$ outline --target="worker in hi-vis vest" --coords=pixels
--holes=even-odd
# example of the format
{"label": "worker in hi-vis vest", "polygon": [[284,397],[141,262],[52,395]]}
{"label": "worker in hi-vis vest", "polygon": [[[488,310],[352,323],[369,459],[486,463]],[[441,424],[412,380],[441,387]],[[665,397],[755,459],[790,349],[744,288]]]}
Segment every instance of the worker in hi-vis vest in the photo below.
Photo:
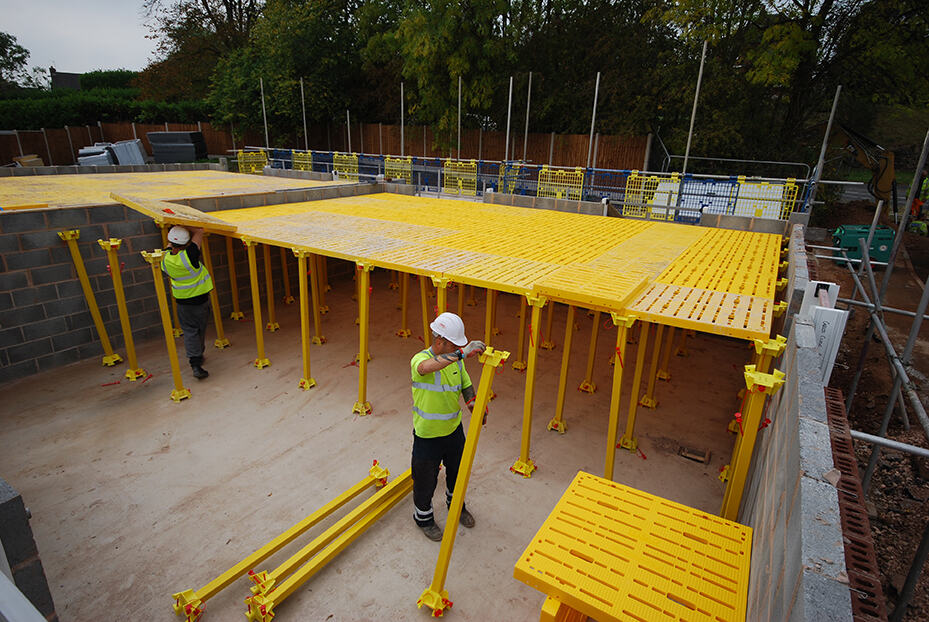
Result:
{"label": "worker in hi-vis vest", "polygon": [[211,276],[202,262],[200,249],[203,237],[203,230],[199,228],[186,229],[180,226],[173,226],[166,237],[170,244],[161,267],[170,278],[172,293],[177,303],[178,320],[183,333],[186,353],[195,378],[203,380],[210,374],[203,368],[206,327],[210,311],[209,294],[213,287]]}
{"label": "worker in hi-vis vest", "polygon": [[[443,533],[434,520],[432,501],[441,462],[446,466],[446,506],[450,506],[465,441],[459,399],[463,398],[472,414],[475,401],[475,391],[462,359],[484,352],[486,347],[483,342],[466,340],[462,318],[452,313],[445,312],[439,315],[430,325],[433,337],[433,346],[412,356],[411,363],[414,431],[411,463],[413,483],[414,520],[428,538],[434,541],[441,541]],[[470,528],[476,523],[467,508],[463,507],[460,519],[461,525]],[[486,411],[483,419],[486,425]]]}

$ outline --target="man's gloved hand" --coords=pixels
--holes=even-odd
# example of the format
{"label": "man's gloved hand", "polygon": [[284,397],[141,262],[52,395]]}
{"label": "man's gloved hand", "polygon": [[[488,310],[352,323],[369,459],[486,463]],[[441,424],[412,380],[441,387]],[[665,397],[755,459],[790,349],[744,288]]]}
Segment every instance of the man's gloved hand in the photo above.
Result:
{"label": "man's gloved hand", "polygon": [[470,357],[482,353],[486,350],[486,346],[483,342],[475,340],[470,342],[465,346],[461,350],[462,354],[462,358]]}

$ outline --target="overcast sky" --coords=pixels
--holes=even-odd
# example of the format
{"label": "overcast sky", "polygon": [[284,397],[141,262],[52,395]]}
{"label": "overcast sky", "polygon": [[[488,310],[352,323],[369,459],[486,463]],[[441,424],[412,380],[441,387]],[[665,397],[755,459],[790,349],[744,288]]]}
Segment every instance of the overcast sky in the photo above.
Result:
{"label": "overcast sky", "polygon": [[19,44],[30,52],[28,65],[47,68],[53,65],[58,71],[80,73],[99,69],[119,69],[141,70],[147,63],[154,49],[154,42],[144,37],[147,33],[140,10],[142,2],[135,0],[0,0],[0,30],[15,36]]}

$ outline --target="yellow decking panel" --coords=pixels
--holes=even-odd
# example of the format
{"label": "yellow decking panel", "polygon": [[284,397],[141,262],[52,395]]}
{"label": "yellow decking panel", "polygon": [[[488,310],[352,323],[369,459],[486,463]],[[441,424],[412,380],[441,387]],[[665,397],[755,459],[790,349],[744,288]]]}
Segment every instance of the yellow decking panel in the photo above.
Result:
{"label": "yellow decking panel", "polygon": [[152,200],[131,196],[122,196],[111,193],[110,198],[115,202],[120,203],[151,217],[157,221],[169,224],[188,225],[198,227],[207,227],[215,231],[234,233],[238,227],[227,222],[185,205],[156,200]]}
{"label": "yellow decking panel", "polygon": [[707,513],[580,471],[515,565],[514,577],[600,622],[646,620],[744,622],[746,613],[752,529]]}
{"label": "yellow decking panel", "polygon": [[108,197],[111,192],[149,199],[175,199],[205,197],[250,193],[271,192],[276,190],[331,185],[340,182],[328,182],[249,175],[210,170],[184,171],[128,173],[45,175],[0,178],[0,207],[6,209],[15,207],[42,204],[53,207],[110,204],[114,201]]}

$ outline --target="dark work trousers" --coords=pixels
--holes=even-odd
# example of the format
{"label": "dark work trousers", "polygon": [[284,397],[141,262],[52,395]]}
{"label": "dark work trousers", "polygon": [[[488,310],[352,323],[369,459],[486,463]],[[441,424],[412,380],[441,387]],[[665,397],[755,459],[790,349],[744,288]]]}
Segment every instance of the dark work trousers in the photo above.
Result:
{"label": "dark work trousers", "polygon": [[201,304],[177,304],[178,318],[183,335],[186,354],[192,367],[202,365],[205,345],[205,333],[210,311],[210,304],[209,299]]}
{"label": "dark work trousers", "polygon": [[435,491],[440,464],[444,464],[446,469],[446,506],[450,505],[465,442],[463,428],[461,424],[448,436],[432,438],[421,438],[414,435],[411,465],[413,482],[414,519],[418,526],[427,526],[434,523],[432,500]]}

